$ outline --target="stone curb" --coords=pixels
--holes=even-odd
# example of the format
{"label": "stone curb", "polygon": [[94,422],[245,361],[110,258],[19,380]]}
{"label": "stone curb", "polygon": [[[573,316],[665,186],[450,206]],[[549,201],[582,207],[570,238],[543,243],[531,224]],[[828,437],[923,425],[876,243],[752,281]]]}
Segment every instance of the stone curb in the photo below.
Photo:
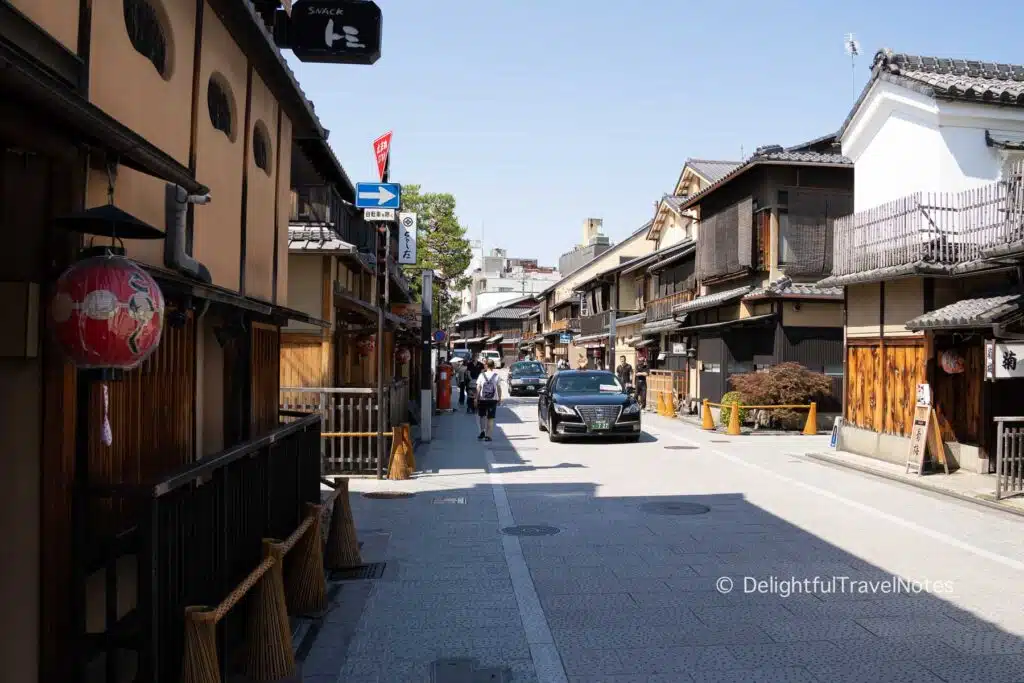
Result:
{"label": "stone curb", "polygon": [[963,501],[1020,517],[1024,517],[1024,511],[999,503],[919,482],[846,461],[824,454],[812,452],[802,454],[809,459],[856,471],[903,484]]}

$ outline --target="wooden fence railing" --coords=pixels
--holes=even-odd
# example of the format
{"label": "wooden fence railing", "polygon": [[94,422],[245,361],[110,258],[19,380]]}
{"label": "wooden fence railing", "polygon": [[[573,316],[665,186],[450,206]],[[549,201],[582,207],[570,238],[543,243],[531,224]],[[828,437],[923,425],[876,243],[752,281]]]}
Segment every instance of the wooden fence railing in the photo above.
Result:
{"label": "wooden fence railing", "polygon": [[[222,605],[231,593],[262,564],[264,538],[289,539],[302,525],[309,506],[320,504],[320,415],[305,415],[259,437],[192,462],[151,483],[95,488],[83,492],[90,508],[111,503],[132,508],[139,523],[113,537],[86,538],[88,573],[98,572],[106,589],[103,618],[105,632],[85,634],[79,650],[73,649],[79,665],[102,658],[106,665],[105,680],[127,680],[122,654],[126,646],[139,652],[134,680],[162,683],[178,683],[182,678],[186,608],[192,605]],[[211,665],[226,673],[230,656],[242,645],[249,620],[244,611],[225,609],[215,626],[220,645]],[[138,569],[125,573],[126,560]],[[133,607],[125,615],[123,605]]]}
{"label": "wooden fence railing", "polygon": [[[390,440],[394,426],[407,421],[409,390],[408,380],[402,380],[384,387],[385,399],[383,414],[378,409],[378,392],[377,388],[351,387],[282,387],[280,393],[280,410],[320,414],[323,421],[321,445],[321,456],[324,474],[369,473],[377,471],[377,457],[376,434],[378,430],[378,419],[382,420],[380,430],[386,440],[383,450],[385,461],[390,451]],[[365,436],[334,436],[358,432]]]}
{"label": "wooden fence railing", "polygon": [[1010,496],[1024,493],[1024,416],[1015,417],[995,417],[994,420],[997,424],[996,465],[996,498],[1000,499]]}
{"label": "wooden fence railing", "polygon": [[687,392],[687,372],[678,370],[650,370],[647,374],[646,397],[646,410],[656,410],[659,405],[659,398],[663,401],[671,401],[673,413],[675,412],[675,405],[679,398],[685,396]]}

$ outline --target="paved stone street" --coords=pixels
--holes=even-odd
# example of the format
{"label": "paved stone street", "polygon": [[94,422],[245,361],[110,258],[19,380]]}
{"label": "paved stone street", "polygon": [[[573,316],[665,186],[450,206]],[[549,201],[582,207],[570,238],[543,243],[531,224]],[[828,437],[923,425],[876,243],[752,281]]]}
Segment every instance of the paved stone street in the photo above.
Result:
{"label": "paved stone street", "polygon": [[[314,683],[381,681],[443,681],[636,682],[985,682],[1024,681],[1024,519],[810,460],[800,454],[827,448],[827,437],[714,436],[675,421],[646,415],[643,443],[550,443],[537,427],[535,400],[512,399],[499,411],[499,432],[491,444],[476,441],[476,421],[463,413],[438,417],[433,442],[417,454],[421,474],[406,483],[353,479],[353,509],[367,562],[387,562],[381,579],[343,582],[339,607],[323,625],[304,663],[305,680]],[[932,591],[892,593],[882,582],[895,576],[930,584]],[[404,490],[414,497],[370,500],[360,493]],[[526,535],[506,535],[500,529],[518,525]]]}

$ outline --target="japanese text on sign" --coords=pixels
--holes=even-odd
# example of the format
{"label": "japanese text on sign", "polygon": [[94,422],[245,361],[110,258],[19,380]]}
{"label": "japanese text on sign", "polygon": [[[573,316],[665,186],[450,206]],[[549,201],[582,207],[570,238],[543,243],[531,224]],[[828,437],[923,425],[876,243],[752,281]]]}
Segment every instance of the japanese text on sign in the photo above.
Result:
{"label": "japanese text on sign", "polygon": [[398,263],[404,265],[417,264],[417,214],[413,213],[399,213],[399,233],[398,256]]}

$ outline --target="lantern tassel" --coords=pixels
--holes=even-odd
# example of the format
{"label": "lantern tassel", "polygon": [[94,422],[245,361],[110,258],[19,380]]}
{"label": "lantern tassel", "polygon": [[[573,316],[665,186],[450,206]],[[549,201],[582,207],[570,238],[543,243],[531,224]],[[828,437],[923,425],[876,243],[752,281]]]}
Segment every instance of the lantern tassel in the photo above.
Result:
{"label": "lantern tassel", "polygon": [[107,383],[102,383],[103,410],[103,415],[101,437],[102,443],[106,446],[112,446],[112,431],[109,419],[109,392]]}

